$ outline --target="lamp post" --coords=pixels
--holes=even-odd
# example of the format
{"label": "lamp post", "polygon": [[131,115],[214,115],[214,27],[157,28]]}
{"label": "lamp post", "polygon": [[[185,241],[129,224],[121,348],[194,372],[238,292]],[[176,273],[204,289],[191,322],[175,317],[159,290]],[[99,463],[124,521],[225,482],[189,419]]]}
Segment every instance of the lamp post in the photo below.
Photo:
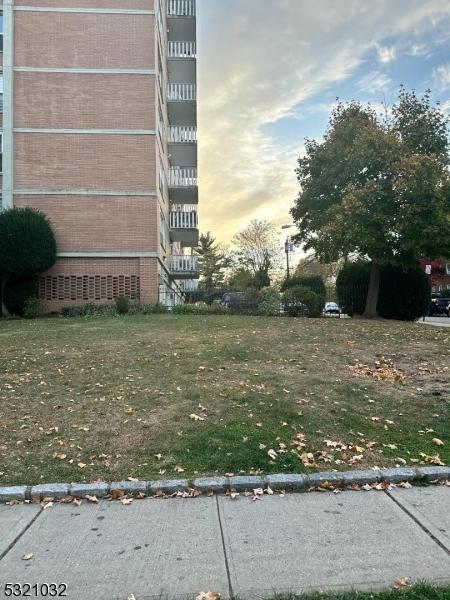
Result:
{"label": "lamp post", "polygon": [[[293,248],[294,246],[290,237],[291,236],[287,236],[285,243],[286,265],[286,267],[287,281],[290,277],[290,271],[289,258],[290,252],[293,252]],[[292,224],[282,225],[281,229],[288,229],[295,226]]]}

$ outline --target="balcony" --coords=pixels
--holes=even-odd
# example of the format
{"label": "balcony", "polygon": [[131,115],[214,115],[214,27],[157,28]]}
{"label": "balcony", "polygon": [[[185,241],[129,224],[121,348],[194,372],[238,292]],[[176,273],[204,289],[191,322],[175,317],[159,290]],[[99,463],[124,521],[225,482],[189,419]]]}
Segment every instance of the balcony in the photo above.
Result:
{"label": "balcony", "polygon": [[169,268],[171,274],[174,279],[195,279],[199,277],[198,257],[190,255],[172,255],[170,258]]}
{"label": "balcony", "polygon": [[171,167],[169,171],[169,187],[176,188],[188,188],[197,186],[197,167]]}
{"label": "balcony", "polygon": [[196,42],[188,41],[168,41],[168,58],[171,59],[196,59]]}
{"label": "balcony", "polygon": [[199,283],[198,280],[193,280],[188,279],[180,281],[179,286],[182,292],[194,292],[198,290]]}
{"label": "balcony", "polygon": [[197,246],[199,237],[198,226],[198,217],[196,205],[188,205],[184,204],[177,206],[173,206],[170,215],[170,234],[172,242],[179,242],[185,246]]}
{"label": "balcony", "polygon": [[168,86],[167,98],[169,102],[196,102],[196,85],[189,83],[170,83]]}
{"label": "balcony", "polygon": [[171,126],[168,130],[168,138],[170,161],[172,165],[191,165],[193,166],[197,164],[197,126]]}
{"label": "balcony", "polygon": [[167,13],[168,17],[196,17],[196,0],[168,0],[167,7]]}
{"label": "balcony", "polygon": [[184,144],[197,144],[197,126],[170,126],[168,134],[168,142],[173,144],[177,143]]}

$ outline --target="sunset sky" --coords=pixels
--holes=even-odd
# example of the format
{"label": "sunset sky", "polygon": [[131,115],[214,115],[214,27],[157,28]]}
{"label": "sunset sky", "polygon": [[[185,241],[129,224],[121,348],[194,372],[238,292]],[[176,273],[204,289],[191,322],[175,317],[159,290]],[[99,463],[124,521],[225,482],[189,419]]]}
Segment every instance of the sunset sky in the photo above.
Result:
{"label": "sunset sky", "polygon": [[444,110],[450,114],[450,0],[197,0],[198,58],[200,229],[212,231],[220,241],[226,242],[252,218],[272,220],[277,226],[291,222],[289,210],[297,194],[296,161],[303,148],[305,137],[321,138],[336,97],[346,100],[357,99],[377,106],[384,102],[392,103],[401,83],[420,92],[431,87],[434,99],[441,101]]}

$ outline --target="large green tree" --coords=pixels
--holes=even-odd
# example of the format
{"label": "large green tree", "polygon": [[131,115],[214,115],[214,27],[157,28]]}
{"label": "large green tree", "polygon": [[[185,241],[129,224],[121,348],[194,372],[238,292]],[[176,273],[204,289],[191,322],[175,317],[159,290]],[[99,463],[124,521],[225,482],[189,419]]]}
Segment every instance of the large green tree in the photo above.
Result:
{"label": "large green tree", "polygon": [[323,141],[307,140],[305,156],[299,158],[297,173],[301,191],[291,211],[300,232],[294,238],[308,249],[313,249],[319,259],[325,262],[332,262],[349,255],[367,258],[371,261],[370,279],[364,316],[368,318],[376,317],[380,282],[380,266],[395,265],[406,268],[414,265],[420,256],[450,255],[450,194],[448,121],[438,106],[432,106],[429,92],[422,97],[401,88],[397,104],[392,109],[392,118],[381,120],[372,109],[357,102],[347,104],[339,103],[332,113]]}
{"label": "large green tree", "polygon": [[224,280],[224,271],[229,262],[224,252],[216,242],[216,238],[209,232],[200,235],[199,242],[195,252],[199,257],[200,276],[201,276],[199,288],[209,292],[222,285]]}
{"label": "large green tree", "polygon": [[50,268],[56,262],[56,241],[49,221],[44,214],[31,208],[12,208],[0,212],[0,269],[2,296],[2,314],[7,316],[8,312],[3,302],[6,285],[12,276],[26,277],[38,274]]}

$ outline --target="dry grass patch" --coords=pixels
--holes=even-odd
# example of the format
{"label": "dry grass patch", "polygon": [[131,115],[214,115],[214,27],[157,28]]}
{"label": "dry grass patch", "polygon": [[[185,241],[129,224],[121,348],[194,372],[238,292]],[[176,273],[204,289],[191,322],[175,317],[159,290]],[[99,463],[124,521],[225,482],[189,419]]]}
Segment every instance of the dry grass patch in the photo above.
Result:
{"label": "dry grass patch", "polygon": [[[149,478],[218,473],[303,471],[403,464],[450,463],[450,413],[449,330],[407,324],[330,319],[313,320],[259,317],[154,315],[112,318],[0,322],[0,484],[45,481],[87,481],[94,479]],[[359,364],[377,372],[377,362],[402,373],[402,380],[356,372]],[[294,442],[303,436],[301,448]]]}

